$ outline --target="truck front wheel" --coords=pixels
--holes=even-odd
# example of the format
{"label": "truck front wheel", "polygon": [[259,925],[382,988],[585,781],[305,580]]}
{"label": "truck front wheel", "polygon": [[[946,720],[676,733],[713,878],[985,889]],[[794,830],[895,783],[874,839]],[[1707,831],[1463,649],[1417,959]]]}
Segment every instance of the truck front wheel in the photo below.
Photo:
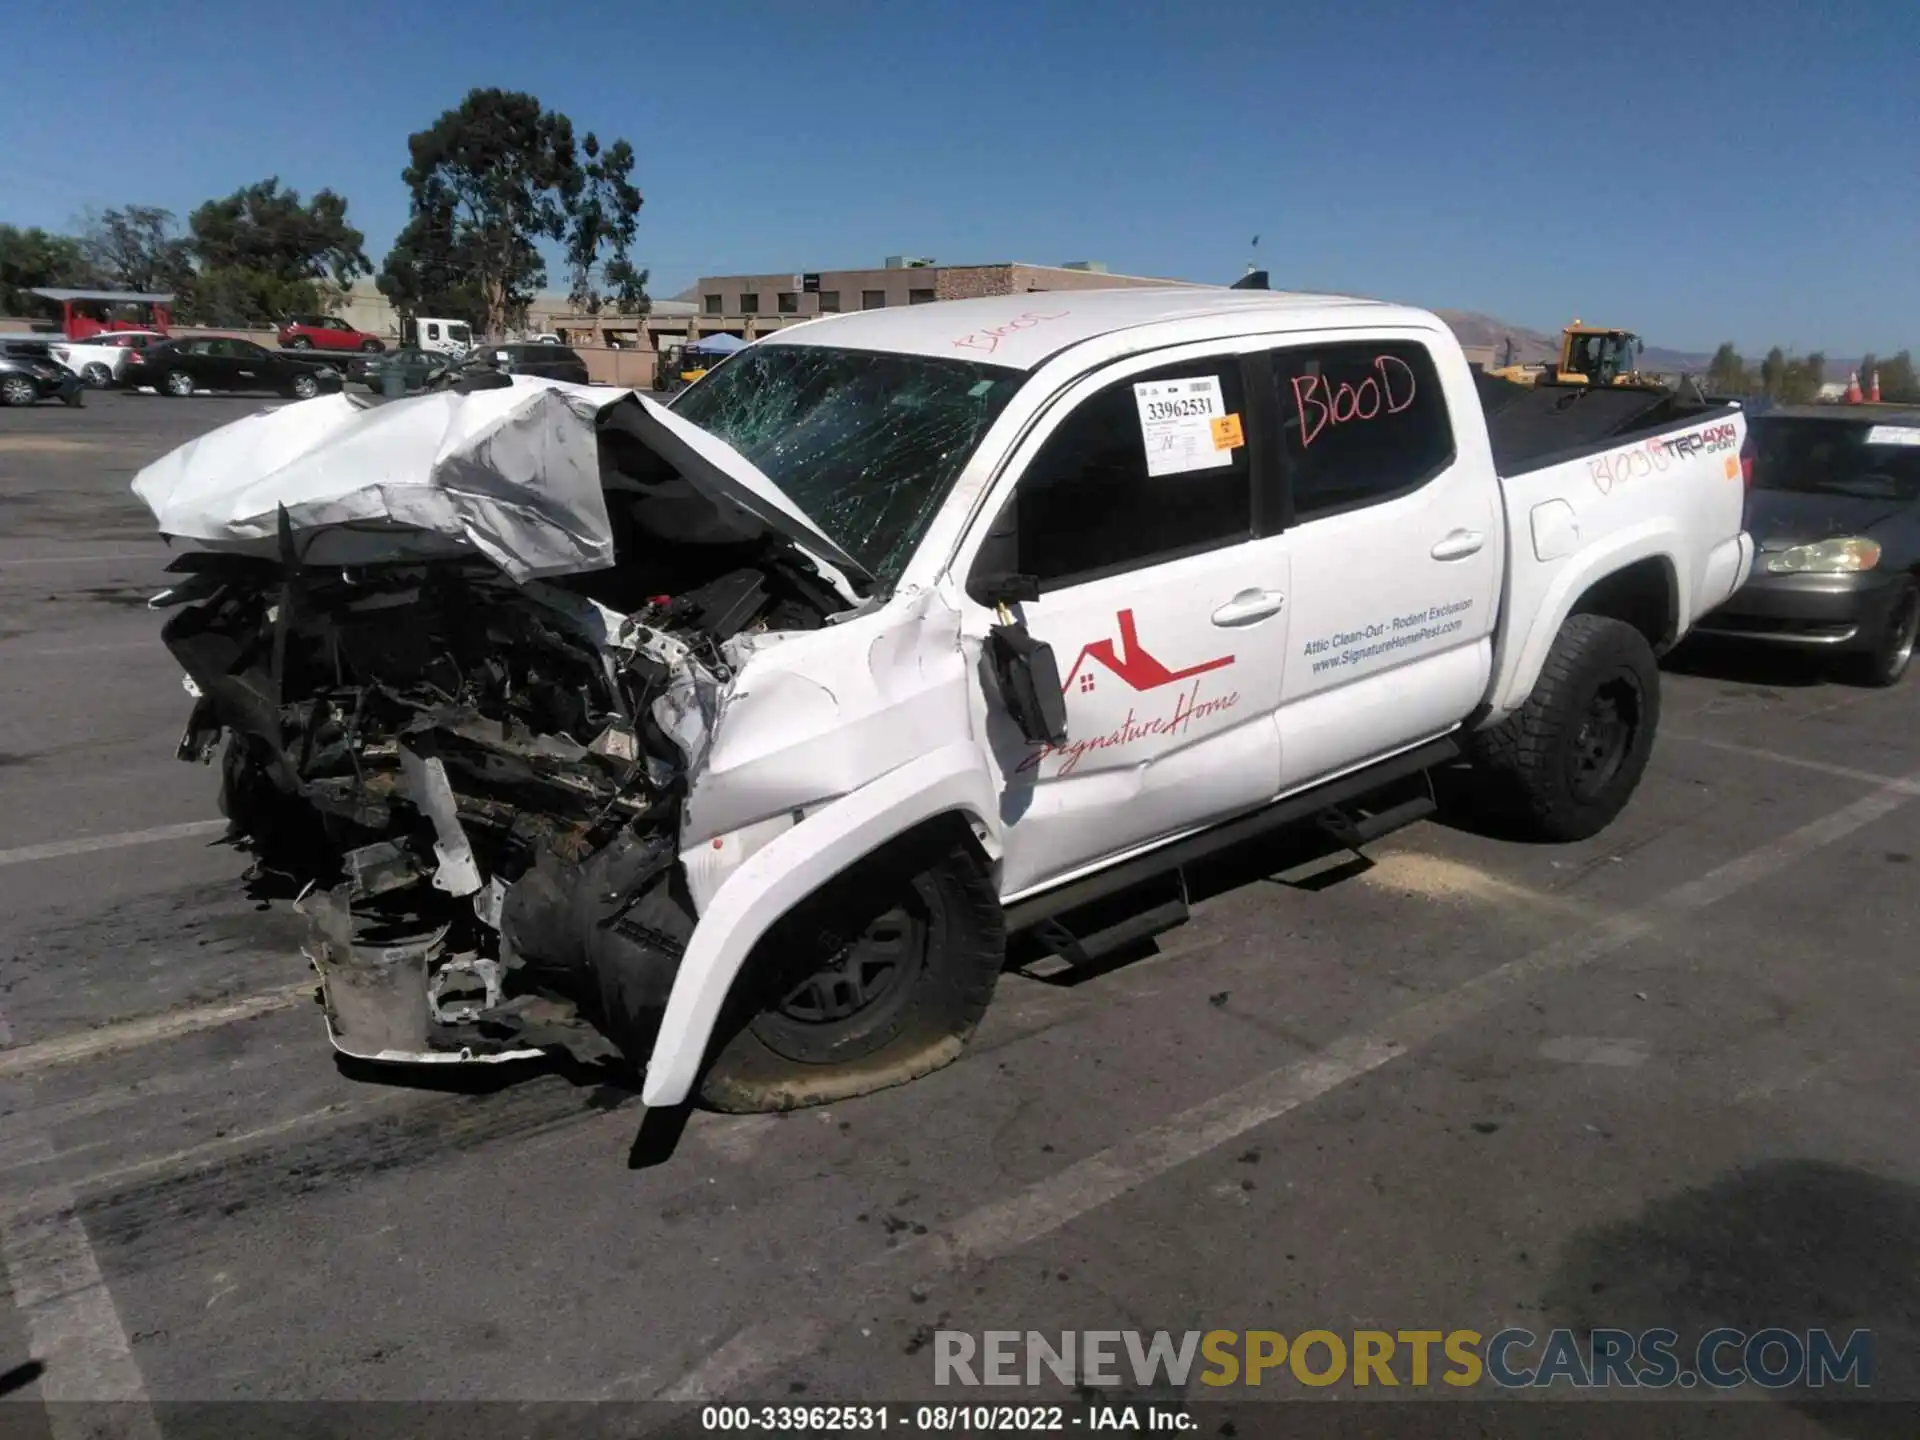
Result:
{"label": "truck front wheel", "polygon": [[987,1009],[1005,959],[1004,925],[991,878],[970,848],[943,832],[893,854],[868,860],[802,904],[763,939],[736,989],[719,1047],[699,1088],[700,1101],[713,1109],[736,1113],[786,1110],[841,1100],[903,1083],[943,1067],[957,1057]]}
{"label": "truck front wheel", "polygon": [[1473,758],[1495,806],[1532,838],[1562,842],[1588,838],[1603,829],[1620,813],[1635,790],[1650,756],[1659,713],[1659,673],[1651,647],[1640,632],[1622,621],[1595,615],[1574,615],[1557,636],[1529,700],[1502,723],[1473,736]]}

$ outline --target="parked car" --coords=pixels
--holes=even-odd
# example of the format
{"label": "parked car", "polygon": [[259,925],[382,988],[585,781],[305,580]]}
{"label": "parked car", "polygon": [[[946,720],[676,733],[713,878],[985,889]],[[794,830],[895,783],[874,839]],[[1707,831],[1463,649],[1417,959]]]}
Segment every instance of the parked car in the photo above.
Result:
{"label": "parked car", "polygon": [[375,352],[383,351],[386,347],[385,341],[376,335],[356,329],[337,317],[307,315],[290,317],[278,330],[278,341],[283,348]]}
{"label": "parked car", "polygon": [[200,337],[173,341],[129,353],[123,384],[133,388],[150,386],[166,396],[186,397],[198,390],[239,391],[269,391],[302,399],[342,388],[342,376],[332,368],[288,360],[252,342],[237,338]]}
{"label": "parked car", "polygon": [[434,373],[458,364],[456,357],[443,353],[424,350],[416,346],[406,346],[380,355],[358,358],[348,363],[348,380],[376,391],[383,390],[388,373],[397,369],[402,375],[405,389],[409,393],[419,390]]}
{"label": "parked car", "polygon": [[84,403],[81,382],[76,375],[53,358],[48,342],[29,340],[0,340],[0,405],[11,407],[32,405],[43,399],[57,399],[77,408]]}
{"label": "parked car", "polygon": [[1751,473],[1746,524],[1760,548],[1752,578],[1697,628],[1702,633],[1830,655],[1840,677],[1870,687],[1890,687],[1906,675],[1920,631],[1920,420],[1920,408],[1826,405],[1776,406],[1750,420],[1748,445]]}
{"label": "parked car", "polygon": [[85,385],[95,388],[105,388],[122,382],[129,353],[165,342],[168,338],[162,331],[102,331],[84,340],[57,341],[53,343],[53,352],[57,360],[80,376]]}
{"label": "parked car", "polygon": [[1655,743],[1661,678],[1654,659],[1745,578],[1754,550],[1741,528],[1740,409],[1622,390],[1538,395],[1485,415],[1462,346],[1441,318],[1406,306],[1239,292],[1131,290],[969,300],[834,316],[765,337],[665,407],[649,396],[497,376],[428,405],[337,415],[294,407],[237,421],[147,465],[133,485],[182,554],[163,636],[198,696],[178,755],[210,761],[226,739],[223,804],[266,868],[303,891],[333,1044],[379,1062],[485,1061],[558,1047],[643,1068],[646,1105],[788,1110],[907,1081],[956,1059],[988,1007],[1013,932],[1038,934],[1075,963],[1184,919],[1183,867],[1278,827],[1317,824],[1356,846],[1433,811],[1426,772],[1471,757],[1480,794],[1534,838],[1575,841],[1607,827],[1634,793]]}
{"label": "parked car", "polygon": [[504,372],[583,384],[590,382],[586,364],[572,348],[553,342],[531,342],[494,346],[482,351],[496,368]]}

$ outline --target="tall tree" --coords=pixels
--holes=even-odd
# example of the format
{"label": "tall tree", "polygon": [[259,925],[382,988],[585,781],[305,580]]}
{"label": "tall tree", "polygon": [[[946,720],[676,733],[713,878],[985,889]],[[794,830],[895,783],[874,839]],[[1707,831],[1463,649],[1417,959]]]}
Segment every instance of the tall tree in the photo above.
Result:
{"label": "tall tree", "polygon": [[201,269],[194,275],[181,304],[184,318],[201,325],[269,328],[294,315],[327,309],[330,302],[322,298],[320,283],[308,279],[289,280],[265,271],[236,265]]}
{"label": "tall tree", "polygon": [[403,174],[411,196],[411,215],[383,266],[376,283],[403,313],[459,315],[494,335],[520,318],[548,275],[540,244],[557,241],[563,250],[575,303],[592,310],[609,301],[626,313],[645,311],[647,273],[630,257],[642,196],[632,183],[633,149],[624,139],[602,148],[595,134],[576,147],[572,120],[525,93],[478,88],[409,141],[410,164]]}
{"label": "tall tree", "polygon": [[281,188],[277,177],[271,177],[194,209],[188,222],[194,252],[203,268],[249,271],[285,282],[331,280],[342,289],[373,269],[364,251],[364,235],[346,221],[347,200],[325,188],[304,203],[296,190]]}
{"label": "tall tree", "polygon": [[[627,141],[618,139],[602,153],[597,136],[589,131],[583,142],[582,186],[571,208],[566,255],[571,284],[570,299],[577,310],[596,315],[608,300],[619,314],[644,314],[649,303],[645,288],[649,272],[634,267],[630,254],[643,197],[630,180],[635,155]],[[603,249],[609,252],[604,263],[599,259]]]}
{"label": "tall tree", "polygon": [[453,248],[454,228],[451,207],[422,209],[416,204],[415,213],[398,235],[375,282],[398,312],[407,316],[429,315],[466,321],[478,331],[485,331],[486,298]]}
{"label": "tall tree", "polygon": [[1746,363],[1730,342],[1723,342],[1716,350],[1706,372],[1709,389],[1722,394],[1740,394],[1745,392],[1748,382]]}
{"label": "tall tree", "polygon": [[1788,403],[1805,404],[1816,399],[1824,382],[1825,356],[1817,351],[1787,363],[1776,397]]}
{"label": "tall tree", "polygon": [[40,287],[89,287],[98,279],[79,241],[68,236],[53,234],[38,227],[24,229],[0,223],[0,314],[21,315],[37,312],[46,304],[26,292]]}
{"label": "tall tree", "polygon": [[180,291],[191,281],[192,271],[188,243],[174,233],[174,213],[161,207],[131,205],[106,210],[88,218],[81,237],[82,250],[105,284],[142,292]]}
{"label": "tall tree", "polygon": [[1769,350],[1761,364],[1760,371],[1762,390],[1767,396],[1777,398],[1785,381],[1788,365],[1784,352],[1780,347],[1776,346]]}
{"label": "tall tree", "polygon": [[480,328],[497,334],[516,312],[522,312],[547,277],[538,241],[566,239],[570,211],[584,184],[569,118],[543,108],[533,95],[492,89],[475,89],[428,128],[409,137],[410,164],[402,176],[410,191],[413,212],[406,244],[388,256],[386,293],[415,293],[429,288],[420,277],[397,274],[396,266],[423,265],[474,287],[481,302]]}
{"label": "tall tree", "polygon": [[1880,363],[1880,375],[1883,401],[1920,405],[1920,379],[1916,378],[1915,368],[1910,352],[1904,349]]}

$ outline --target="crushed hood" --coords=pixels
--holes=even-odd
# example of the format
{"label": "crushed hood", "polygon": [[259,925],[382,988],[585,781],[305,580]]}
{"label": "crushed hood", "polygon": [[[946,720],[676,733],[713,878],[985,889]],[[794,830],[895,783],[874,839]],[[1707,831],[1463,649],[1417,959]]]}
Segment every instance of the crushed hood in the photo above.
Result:
{"label": "crushed hood", "polygon": [[215,548],[273,556],[282,548],[281,511],[298,558],[312,565],[356,565],[478,552],[517,581],[606,568],[614,563],[614,540],[603,489],[599,436],[604,428],[623,429],[721,507],[745,514],[851,577],[867,574],[761,471],[727,444],[638,393],[515,377],[511,386],[462,392],[445,391],[374,405],[334,395],[252,415],[189,442],[139,471],[131,487],[154,514],[162,534]]}

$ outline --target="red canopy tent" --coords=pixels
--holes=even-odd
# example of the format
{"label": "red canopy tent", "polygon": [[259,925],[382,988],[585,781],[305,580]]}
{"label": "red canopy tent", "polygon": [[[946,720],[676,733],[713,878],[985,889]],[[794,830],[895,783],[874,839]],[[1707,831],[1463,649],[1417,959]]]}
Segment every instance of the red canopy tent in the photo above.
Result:
{"label": "red canopy tent", "polygon": [[[28,292],[59,304],[62,310],[62,331],[71,340],[82,340],[99,333],[129,330],[154,330],[165,335],[170,324],[174,294],[47,288]],[[141,320],[114,319],[113,308],[117,307],[143,306],[148,318]]]}

